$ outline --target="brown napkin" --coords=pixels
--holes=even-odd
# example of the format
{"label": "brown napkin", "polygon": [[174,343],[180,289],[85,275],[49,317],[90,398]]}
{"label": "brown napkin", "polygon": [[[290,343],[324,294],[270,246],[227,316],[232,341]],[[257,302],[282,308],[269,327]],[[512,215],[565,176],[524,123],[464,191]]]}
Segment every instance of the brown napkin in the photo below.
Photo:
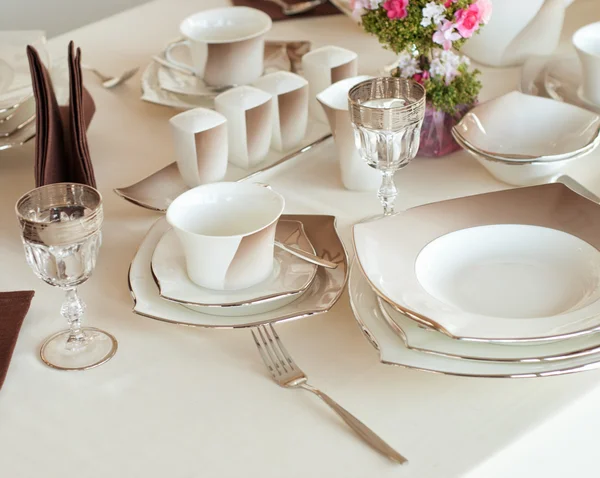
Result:
{"label": "brown napkin", "polygon": [[34,295],[34,291],[19,291],[15,292],[4,292],[0,293],[0,389],[1,389],[6,376],[12,355],[23,320],[30,306],[30,303]]}
{"label": "brown napkin", "polygon": [[[275,21],[298,18],[337,14],[342,13],[332,3],[327,2],[305,13],[292,16],[287,16],[283,14],[280,6],[268,0],[232,0],[233,5],[238,6],[246,6],[260,10],[266,13]],[[306,0],[285,0],[288,4],[299,3]]]}
{"label": "brown napkin", "polygon": [[86,184],[95,187],[96,183],[87,143],[86,131],[95,112],[95,105],[91,96],[83,86],[81,70],[81,53],[79,48],[75,51],[74,44],[70,41],[68,58],[69,66],[69,90],[70,100],[68,106],[59,106],[56,97],[49,73],[34,48],[28,45],[27,50],[36,104],[35,182],[37,187],[48,184],[60,182],[73,182]]}

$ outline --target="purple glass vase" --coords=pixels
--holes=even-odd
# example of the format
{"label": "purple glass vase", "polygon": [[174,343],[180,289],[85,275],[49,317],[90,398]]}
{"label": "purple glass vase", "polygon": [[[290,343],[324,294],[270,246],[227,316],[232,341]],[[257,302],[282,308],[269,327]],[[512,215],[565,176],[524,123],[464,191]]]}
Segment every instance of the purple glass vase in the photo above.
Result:
{"label": "purple glass vase", "polygon": [[420,136],[420,144],[418,156],[433,157],[439,157],[447,155],[460,149],[460,147],[451,135],[451,130],[474,105],[458,105],[454,113],[450,114],[437,109],[428,103],[426,109],[425,115]]}

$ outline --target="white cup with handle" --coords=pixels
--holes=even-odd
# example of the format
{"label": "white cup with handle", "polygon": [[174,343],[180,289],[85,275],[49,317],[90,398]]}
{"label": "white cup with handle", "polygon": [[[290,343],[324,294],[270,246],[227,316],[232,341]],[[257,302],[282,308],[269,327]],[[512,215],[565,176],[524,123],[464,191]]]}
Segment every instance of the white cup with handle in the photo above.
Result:
{"label": "white cup with handle", "polygon": [[[271,29],[272,19],[262,11],[247,7],[225,7],[198,12],[188,17],[180,24],[180,32],[186,38],[170,44],[165,51],[165,57],[168,63],[201,78],[208,85],[216,87],[248,84],[260,77],[264,68],[264,35]],[[171,51],[180,45],[184,45],[190,49],[192,65],[178,61]]]}
{"label": "white cup with handle", "polygon": [[579,56],[582,66],[583,80],[579,94],[581,99],[596,106],[600,106],[600,22],[596,22],[585,26],[576,31],[573,37],[572,42]]}
{"label": "white cup with handle", "polygon": [[272,272],[274,263],[274,245],[276,225],[284,209],[285,202],[283,197],[271,189],[258,184],[242,182],[222,182],[199,186],[184,193],[176,198],[167,209],[166,220],[173,228],[182,246],[185,257],[188,276],[192,281],[200,286],[215,290],[237,290],[253,286],[267,279]]}

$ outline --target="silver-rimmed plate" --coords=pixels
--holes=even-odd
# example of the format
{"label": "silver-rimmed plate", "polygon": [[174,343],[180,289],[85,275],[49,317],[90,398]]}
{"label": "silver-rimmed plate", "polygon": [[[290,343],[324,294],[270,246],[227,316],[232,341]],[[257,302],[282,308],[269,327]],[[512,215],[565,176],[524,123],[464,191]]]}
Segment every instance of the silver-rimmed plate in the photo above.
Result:
{"label": "silver-rimmed plate", "polygon": [[153,252],[159,240],[170,227],[164,218],[159,219],[151,228],[141,244],[129,270],[129,286],[134,302],[134,313],[153,319],[180,325],[213,328],[242,328],[283,321],[294,320],[324,313],[330,310],[340,298],[347,280],[348,270],[348,261],[346,252],[335,226],[335,217],[324,215],[283,215],[282,219],[302,221],[306,235],[319,256],[339,264],[335,269],[318,268],[316,276],[309,287],[298,299],[287,305],[274,311],[243,317],[210,315],[193,311],[183,306],[161,298],[152,274],[150,265]]}
{"label": "silver-rimmed plate", "polygon": [[[293,302],[310,286],[317,272],[317,266],[295,256],[278,248],[275,249],[273,272],[267,280],[255,286],[240,290],[226,291],[211,290],[198,286],[190,280],[185,268],[185,256],[175,233],[172,228],[159,240],[152,257],[151,265],[153,274],[159,287],[161,297],[186,306],[198,312],[216,315],[252,315],[271,311]],[[285,244],[315,254],[315,250],[306,236],[302,223],[298,221],[280,220],[277,225],[276,239]]]}
{"label": "silver-rimmed plate", "polygon": [[355,261],[350,274],[348,287],[351,306],[358,324],[370,343],[379,351],[380,361],[385,364],[442,374],[470,377],[487,378],[533,378],[575,373],[600,368],[600,353],[592,353],[585,356],[557,361],[526,363],[499,363],[465,360],[420,352],[406,347],[403,341],[389,325],[383,316],[377,300],[377,294],[372,290]]}
{"label": "silver-rimmed plate", "polygon": [[527,363],[556,361],[580,357],[600,352],[600,334],[592,332],[588,334],[558,341],[535,344],[502,344],[470,342],[453,339],[435,330],[422,326],[398,311],[388,303],[378,297],[378,302],[385,320],[404,342],[405,346],[416,351],[459,359],[489,362],[523,362]]}

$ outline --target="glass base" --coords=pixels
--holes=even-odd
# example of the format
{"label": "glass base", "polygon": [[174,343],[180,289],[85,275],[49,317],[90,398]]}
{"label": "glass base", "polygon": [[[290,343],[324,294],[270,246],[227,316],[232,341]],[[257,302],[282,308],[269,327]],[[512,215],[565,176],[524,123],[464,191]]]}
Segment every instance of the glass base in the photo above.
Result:
{"label": "glass base", "polygon": [[118,343],[114,336],[97,328],[87,327],[81,329],[86,337],[86,344],[76,350],[68,350],[67,343],[70,333],[68,330],[62,331],[55,334],[48,338],[43,344],[40,351],[40,357],[45,364],[53,368],[63,370],[84,370],[96,367],[110,360],[115,354],[118,347]]}

